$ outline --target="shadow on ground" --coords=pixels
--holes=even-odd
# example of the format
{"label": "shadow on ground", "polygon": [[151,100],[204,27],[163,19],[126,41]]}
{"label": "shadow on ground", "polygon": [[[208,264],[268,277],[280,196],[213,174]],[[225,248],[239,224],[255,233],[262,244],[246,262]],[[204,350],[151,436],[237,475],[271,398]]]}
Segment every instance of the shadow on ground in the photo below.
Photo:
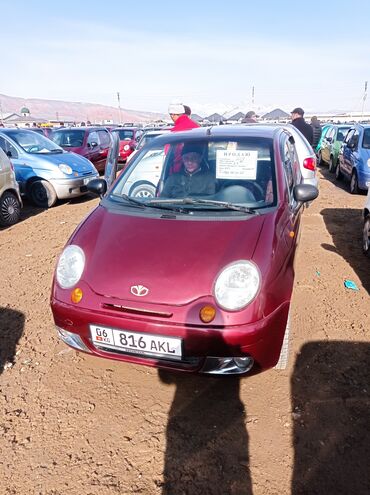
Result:
{"label": "shadow on ground", "polygon": [[368,495],[370,491],[370,439],[369,416],[370,394],[370,343],[335,341],[319,341],[305,344],[297,358],[291,382],[292,394],[292,406],[294,422],[294,440],[295,458],[292,485],[292,495]]}
{"label": "shadow on ground", "polygon": [[218,378],[205,376],[171,373],[160,370],[159,375],[162,382],[176,384],[176,391],[169,415],[167,427],[167,444],[165,460],[163,495],[227,495],[248,495],[252,493],[249,465],[248,436],[245,425],[246,420],[244,407],[239,397],[239,377],[222,377]]}
{"label": "shadow on ground", "polygon": [[2,307],[0,310],[0,374],[4,371],[4,366],[8,363],[13,363],[15,358],[16,348],[18,342],[23,333],[25,318],[24,314],[18,311],[11,309]]}
{"label": "shadow on ground", "polygon": [[369,265],[368,260],[364,255],[362,249],[362,228],[363,222],[361,209],[343,208],[327,208],[321,211],[326,227],[333,240],[334,248],[329,244],[322,244],[322,248],[335,252],[344,258],[346,262],[350,265],[357,275],[366,291],[370,294],[370,288]]}

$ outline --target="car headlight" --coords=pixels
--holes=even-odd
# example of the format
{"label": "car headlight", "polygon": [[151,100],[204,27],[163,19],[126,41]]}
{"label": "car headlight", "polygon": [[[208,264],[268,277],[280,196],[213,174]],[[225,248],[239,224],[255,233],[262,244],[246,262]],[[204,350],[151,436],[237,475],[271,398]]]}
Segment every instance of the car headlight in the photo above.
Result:
{"label": "car headlight", "polygon": [[218,276],[215,283],[214,290],[214,296],[218,305],[222,308],[229,311],[234,311],[239,310],[246,306],[255,298],[260,286],[260,274],[256,265],[251,262],[241,260],[226,266]]}
{"label": "car headlight", "polygon": [[128,151],[130,148],[130,146],[126,144],[126,145],[123,146],[123,150],[126,151]]}
{"label": "car headlight", "polygon": [[73,172],[71,167],[66,164],[59,164],[58,169],[59,167],[60,171],[68,175],[71,175]]}
{"label": "car headlight", "polygon": [[75,245],[68,245],[65,249],[59,259],[56,270],[56,278],[59,285],[64,289],[70,288],[76,284],[80,279],[84,269],[85,263],[85,256],[83,250],[79,246]]}

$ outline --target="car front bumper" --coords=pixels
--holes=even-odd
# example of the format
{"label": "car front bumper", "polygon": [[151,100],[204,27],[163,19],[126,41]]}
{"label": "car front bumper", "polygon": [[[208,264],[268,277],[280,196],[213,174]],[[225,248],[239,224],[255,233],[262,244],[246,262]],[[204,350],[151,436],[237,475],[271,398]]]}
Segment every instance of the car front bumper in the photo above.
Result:
{"label": "car front bumper", "polygon": [[66,199],[80,196],[87,193],[87,183],[91,180],[99,177],[99,174],[91,174],[91,175],[83,177],[67,179],[49,179],[49,181],[55,189],[58,199]]}
{"label": "car front bumper", "polygon": [[[190,372],[196,372],[216,374],[244,374],[252,370],[257,371],[273,367],[278,361],[287,323],[290,302],[285,302],[272,313],[259,321],[242,325],[224,326],[199,325],[173,324],[167,321],[150,321],[128,316],[122,317],[98,311],[92,311],[58,301],[53,297],[51,303],[54,319],[59,335],[65,343],[78,350],[101,357],[155,367]],[[182,358],[176,359],[138,355],[124,352],[105,347],[103,343],[98,346],[91,341],[90,324],[133,332],[181,338],[183,342]]]}

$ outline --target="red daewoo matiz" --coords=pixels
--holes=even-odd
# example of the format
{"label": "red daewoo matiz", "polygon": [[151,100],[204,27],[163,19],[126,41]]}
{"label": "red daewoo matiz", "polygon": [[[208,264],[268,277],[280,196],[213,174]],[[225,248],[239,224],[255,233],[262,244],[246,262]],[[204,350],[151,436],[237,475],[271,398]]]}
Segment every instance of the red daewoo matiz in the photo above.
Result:
{"label": "red daewoo matiz", "polygon": [[[294,277],[294,260],[298,237],[302,204],[317,197],[318,191],[314,186],[301,184],[300,170],[293,137],[288,130],[280,127],[255,125],[211,127],[164,135],[139,151],[126,170],[107,188],[106,179],[96,179],[88,184],[89,190],[102,196],[101,202],[73,233],[58,261],[52,288],[51,306],[60,339],[76,349],[106,358],[189,372],[220,374],[243,374],[273,367],[278,361],[286,331]],[[154,184],[156,192],[141,198],[129,196],[133,181],[142,179]],[[108,180],[116,174],[114,165]]]}

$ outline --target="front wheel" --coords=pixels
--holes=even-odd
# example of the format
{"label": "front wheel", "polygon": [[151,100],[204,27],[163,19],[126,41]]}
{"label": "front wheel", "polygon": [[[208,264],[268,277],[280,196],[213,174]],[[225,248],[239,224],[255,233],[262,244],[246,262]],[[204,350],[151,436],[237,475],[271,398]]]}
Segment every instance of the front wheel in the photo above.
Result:
{"label": "front wheel", "polygon": [[130,190],[129,195],[135,198],[151,198],[155,197],[156,189],[156,188],[152,183],[144,181],[140,181],[135,183],[134,183]]}
{"label": "front wheel", "polygon": [[358,179],[357,174],[355,170],[353,170],[351,175],[350,186],[350,190],[351,194],[358,194],[359,192]]}
{"label": "front wheel", "polygon": [[44,180],[37,180],[30,185],[29,196],[32,202],[38,207],[47,208],[52,207],[56,203],[57,199],[57,195],[52,185],[48,181]]}
{"label": "front wheel", "polygon": [[20,218],[21,208],[21,204],[18,198],[15,194],[10,191],[5,191],[0,200],[0,226],[10,226],[18,222]]}
{"label": "front wheel", "polygon": [[370,257],[370,214],[368,214],[364,221],[363,230],[363,251],[366,256]]}

